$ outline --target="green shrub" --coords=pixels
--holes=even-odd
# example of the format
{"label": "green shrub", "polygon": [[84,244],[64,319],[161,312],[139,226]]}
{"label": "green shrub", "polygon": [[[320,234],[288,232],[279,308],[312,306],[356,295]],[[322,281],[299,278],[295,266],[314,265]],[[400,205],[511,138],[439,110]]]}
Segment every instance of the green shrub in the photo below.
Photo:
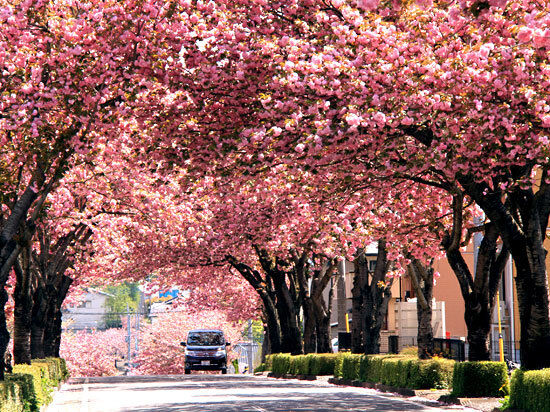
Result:
{"label": "green shrub", "polygon": [[386,357],[381,359],[381,375],[380,380],[383,384],[396,387],[405,388],[412,386],[411,377],[411,369],[415,362],[418,362],[418,359],[405,357]]}
{"label": "green shrub", "polygon": [[338,353],[335,360],[334,369],[334,377],[337,378],[342,378],[343,374],[343,362],[345,357],[350,355],[349,353],[345,352],[341,352],[339,353]]}
{"label": "green shrub", "polygon": [[290,362],[288,370],[288,373],[295,375],[309,375],[309,365],[310,355],[297,355],[295,356],[290,356]]}
{"label": "green shrub", "polygon": [[417,360],[410,365],[410,384],[408,387],[412,389],[441,389],[450,388],[452,384],[452,380],[455,361],[453,360],[442,358],[434,358],[427,360]]}
{"label": "green shrub", "polygon": [[380,383],[391,386],[414,389],[449,388],[451,383],[454,361],[450,360],[437,358],[429,360],[420,360],[416,357],[404,355],[367,355],[361,361],[359,369],[359,379],[363,381],[374,383]]}
{"label": "green shrub", "polygon": [[270,355],[266,355],[265,362],[265,364],[266,370],[272,370],[273,360],[274,354],[268,354]]}
{"label": "green shrub", "polygon": [[401,355],[417,357],[418,355],[418,347],[416,346],[409,346],[402,348],[402,350],[398,353]]}
{"label": "green shrub", "polygon": [[383,360],[387,358],[394,358],[400,355],[366,355],[362,361],[362,365],[360,365],[360,380],[373,383],[381,383],[383,379],[384,374],[383,369]]}
{"label": "green shrub", "polygon": [[60,364],[60,366],[62,377],[62,381],[65,381],[69,379],[70,375],[70,374],[67,367],[66,362],[64,358],[53,358],[58,360]]}
{"label": "green shrub", "polygon": [[46,359],[33,359],[30,364],[34,365],[39,366],[44,368],[45,373],[44,377],[49,381],[47,384],[52,387],[57,387],[62,381],[62,374],[61,370],[60,363],[56,358],[48,358]]}
{"label": "green shrub", "polygon": [[539,370],[529,371],[515,370],[512,376],[510,387],[510,408],[524,410],[530,412],[550,412],[550,368]]}
{"label": "green shrub", "polygon": [[325,375],[334,375],[335,364],[338,354],[330,354],[312,354],[309,362],[310,374],[318,376]]}
{"label": "green shrub", "polygon": [[290,365],[290,361],[291,355],[287,353],[288,354],[274,354],[272,357],[272,373],[279,375],[283,375],[289,373]]}
{"label": "green shrub", "polygon": [[494,362],[484,361],[482,362],[459,362],[455,363],[454,368],[452,385],[454,396],[471,397],[502,397],[508,393],[508,380],[507,367],[504,362]]}
{"label": "green shrub", "polygon": [[359,380],[359,376],[360,364],[361,360],[364,355],[356,354],[352,354],[350,353],[343,357],[342,374],[342,378],[348,380]]}
{"label": "green shrub", "polygon": [[25,365],[14,365],[13,370],[14,373],[27,374],[31,375],[33,379],[33,384],[36,394],[38,406],[46,405],[50,403],[52,399],[51,393],[53,389],[52,381],[49,377],[48,367],[39,363],[37,364]]}
{"label": "green shrub", "polygon": [[264,372],[267,371],[267,365],[264,363],[262,363],[254,369],[254,373],[260,372]]}
{"label": "green shrub", "polygon": [[0,402],[0,411],[3,412],[11,411],[32,412],[39,411],[38,403],[33,381],[33,376],[28,374],[6,374],[3,384],[2,396]]}

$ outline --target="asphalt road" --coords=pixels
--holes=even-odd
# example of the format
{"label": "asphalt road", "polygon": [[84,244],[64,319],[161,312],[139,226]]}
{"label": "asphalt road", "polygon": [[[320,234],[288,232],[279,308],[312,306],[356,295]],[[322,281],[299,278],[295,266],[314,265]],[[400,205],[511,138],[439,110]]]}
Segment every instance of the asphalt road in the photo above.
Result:
{"label": "asphalt road", "polygon": [[446,406],[439,404],[430,404],[380,393],[370,389],[336,386],[320,381],[280,380],[261,376],[239,375],[215,375],[198,374],[179,376],[128,376],[72,379],[55,394],[53,403],[47,408],[46,412],[128,412],[223,411],[328,411],[332,412],[339,411],[442,411],[446,410],[469,411],[475,410],[457,406]]}

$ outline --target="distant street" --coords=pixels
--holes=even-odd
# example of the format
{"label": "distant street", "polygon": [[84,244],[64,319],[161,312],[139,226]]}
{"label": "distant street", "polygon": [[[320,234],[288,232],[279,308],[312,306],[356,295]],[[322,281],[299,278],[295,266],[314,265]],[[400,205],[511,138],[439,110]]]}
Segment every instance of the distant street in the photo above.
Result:
{"label": "distant street", "polygon": [[130,412],[221,411],[325,411],[440,411],[444,410],[469,411],[474,410],[458,406],[444,406],[437,403],[429,405],[424,403],[379,393],[370,389],[335,386],[322,381],[277,380],[259,376],[237,375],[199,375],[181,376],[163,376],[84,378],[72,379],[55,395],[53,403],[47,408],[46,412]]}

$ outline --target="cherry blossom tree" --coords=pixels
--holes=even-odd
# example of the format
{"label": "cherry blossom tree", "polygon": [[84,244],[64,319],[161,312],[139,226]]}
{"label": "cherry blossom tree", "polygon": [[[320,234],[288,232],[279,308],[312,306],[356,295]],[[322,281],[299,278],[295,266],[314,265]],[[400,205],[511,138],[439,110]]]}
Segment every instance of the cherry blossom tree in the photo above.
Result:
{"label": "cherry blossom tree", "polygon": [[[38,0],[34,1],[12,2],[8,0],[0,4],[1,33],[0,38],[2,53],[0,64],[3,74],[0,80],[2,115],[0,119],[0,156],[2,160],[2,215],[0,239],[0,285],[4,285],[10,270],[19,252],[15,236],[24,222],[31,230],[47,196],[70,165],[73,153],[85,153],[95,144],[108,141],[108,137],[115,129],[117,117],[128,109],[130,102],[161,68],[157,58],[177,57],[179,50],[170,47],[172,36],[177,36],[180,26],[173,9],[179,6],[175,3],[99,1],[92,7],[86,2],[62,1],[54,2]],[[4,351],[9,339],[3,316],[0,320],[1,328],[0,351]],[[6,300],[4,294],[0,301],[2,309]]]}
{"label": "cherry blossom tree", "polygon": [[71,331],[64,332],[61,341],[60,356],[65,359],[69,373],[72,377],[87,376],[112,376],[120,373],[116,367],[115,360],[120,358],[126,351],[126,344],[124,338],[126,331],[123,329],[113,329],[102,331],[95,330],[91,331],[84,330],[75,332]]}
{"label": "cherry blossom tree", "polygon": [[[138,375],[149,374],[183,374],[185,370],[185,357],[180,342],[185,341],[188,331],[194,329],[214,328],[223,330],[226,340],[234,345],[242,339],[243,325],[228,321],[226,314],[218,310],[203,310],[197,311],[187,309],[184,305],[171,312],[159,314],[152,323],[144,325],[140,332],[140,339],[139,344],[140,350],[135,360],[138,366],[131,372]],[[228,362],[237,357],[237,353],[229,345],[228,350]]]}
{"label": "cherry blossom tree", "polygon": [[[474,201],[496,228],[516,265],[522,336],[522,363],[529,369],[548,365],[550,360],[539,356],[550,335],[543,242],[550,209],[547,178],[548,152],[548,115],[545,97],[549,83],[546,63],[548,48],[548,15],[545,2],[510,1],[462,1],[450,4],[431,5],[426,2],[404,6],[381,2],[334,1],[321,4],[293,1],[271,4],[258,12],[259,3],[252,3],[246,17],[256,27],[235,24],[233,44],[225,39],[211,46],[209,25],[200,34],[201,44],[187,46],[183,55],[189,71],[181,80],[186,92],[179,101],[186,123],[180,124],[174,136],[191,133],[195,138],[184,155],[197,162],[207,161],[221,168],[246,163],[250,168],[283,163],[316,171],[345,164],[346,173],[363,173],[375,178],[403,178],[453,193],[457,188]],[[217,81],[212,89],[203,87],[198,74],[206,73]],[[229,128],[212,120],[216,117],[230,119]],[[241,47],[238,60],[226,58]]]}

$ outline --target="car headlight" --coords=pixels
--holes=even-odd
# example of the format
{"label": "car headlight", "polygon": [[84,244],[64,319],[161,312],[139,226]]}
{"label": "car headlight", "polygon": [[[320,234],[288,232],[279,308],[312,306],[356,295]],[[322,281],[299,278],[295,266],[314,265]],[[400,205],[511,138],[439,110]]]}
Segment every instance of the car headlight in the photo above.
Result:
{"label": "car headlight", "polygon": [[218,348],[216,351],[216,355],[225,355],[225,353],[226,353],[224,348]]}
{"label": "car headlight", "polygon": [[190,350],[186,349],[185,348],[185,352],[184,350],[185,355],[195,356],[196,355],[195,351]]}

